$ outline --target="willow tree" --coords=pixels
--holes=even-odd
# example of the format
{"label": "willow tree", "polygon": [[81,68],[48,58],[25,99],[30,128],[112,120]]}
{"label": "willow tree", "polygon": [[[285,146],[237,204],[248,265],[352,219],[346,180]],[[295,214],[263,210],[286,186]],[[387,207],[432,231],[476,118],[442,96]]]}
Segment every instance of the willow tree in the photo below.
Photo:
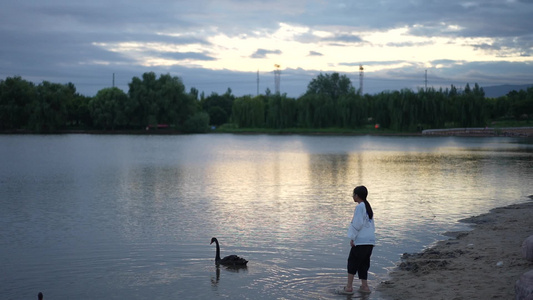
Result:
{"label": "willow tree", "polygon": [[365,100],[363,96],[358,93],[351,93],[343,96],[339,99],[337,107],[338,113],[339,126],[343,128],[356,128],[366,124],[369,117],[369,102]]}
{"label": "willow tree", "polygon": [[318,128],[325,127],[325,114],[323,110],[323,106],[325,101],[323,96],[318,95],[314,94],[306,94],[297,99],[297,107],[298,111],[297,116],[297,120],[300,127],[307,128]]}
{"label": "willow tree", "polygon": [[442,128],[445,126],[445,120],[446,115],[445,110],[445,96],[441,89],[439,92],[432,88],[423,90],[421,88],[418,92],[419,101],[420,105],[420,114],[418,118],[418,122],[420,127],[419,129]]}
{"label": "willow tree", "polygon": [[240,128],[260,128],[264,126],[265,118],[265,106],[262,100],[258,97],[243,96],[243,97],[236,98],[233,104],[232,115],[233,122]]}
{"label": "willow tree", "polygon": [[266,125],[270,128],[278,128],[276,129],[296,127],[297,104],[295,100],[286,96],[287,95],[274,94],[266,97]]}
{"label": "willow tree", "polygon": [[389,109],[390,109],[388,103],[390,99],[391,92],[385,91],[378,94],[374,95],[372,100],[370,103],[370,116],[374,121],[375,123],[379,124],[383,128],[389,128],[391,123],[391,119]]}
{"label": "willow tree", "polygon": [[454,120],[460,127],[468,127],[485,126],[486,124],[488,114],[486,108],[486,104],[483,91],[476,82],[474,89],[470,88],[469,84],[466,84],[464,91],[456,96],[452,104],[455,108],[456,114],[456,119]]}

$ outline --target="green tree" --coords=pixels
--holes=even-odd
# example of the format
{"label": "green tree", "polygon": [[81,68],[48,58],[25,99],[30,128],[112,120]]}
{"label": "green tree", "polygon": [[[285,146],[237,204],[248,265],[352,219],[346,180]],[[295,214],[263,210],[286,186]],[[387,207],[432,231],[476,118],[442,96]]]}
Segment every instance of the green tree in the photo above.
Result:
{"label": "green tree", "polygon": [[[345,109],[354,109],[345,101],[356,94],[349,78],[345,75],[339,75],[339,73],[333,73],[331,74],[320,74],[309,83],[305,94],[297,100],[298,106],[298,124],[303,127],[316,128],[339,127],[352,123],[351,120],[346,119],[350,113],[345,111]],[[344,103],[339,103],[339,99],[343,99]]]}
{"label": "green tree", "polygon": [[159,123],[172,124],[178,128],[182,126],[189,118],[193,116],[196,111],[196,99],[185,91],[185,86],[179,77],[173,77],[168,74],[164,75],[161,75],[159,79],[161,93],[157,99],[158,101],[158,111],[156,116]]}
{"label": "green tree", "polygon": [[316,78],[312,79],[308,85],[306,94],[322,95],[326,95],[330,97],[334,102],[340,97],[351,93],[355,93],[355,90],[351,83],[350,79],[345,75],[339,75],[339,73],[335,73],[329,74],[319,74]]}
{"label": "green tree", "polygon": [[87,96],[79,95],[81,94],[76,94],[73,99],[70,105],[67,109],[68,111],[67,122],[70,127],[74,127],[78,128],[80,127],[85,128],[89,128],[93,126],[92,120],[89,109],[89,103],[92,98]]}
{"label": "green tree", "polygon": [[198,112],[186,120],[183,127],[183,131],[189,133],[204,133],[209,131],[209,116],[207,113],[203,112]]}
{"label": "green tree", "polygon": [[533,114],[533,87],[531,87],[526,90],[514,91],[510,92],[507,96],[509,100],[509,114],[513,116],[514,118],[518,120],[526,118],[530,118]]}
{"label": "green tree", "polygon": [[114,87],[112,88],[106,88],[99,91],[95,97],[90,100],[88,106],[90,114],[92,118],[93,124],[96,128],[107,130],[114,130],[118,127],[123,127],[128,124],[124,108],[128,100],[127,96],[121,89]]}
{"label": "green tree", "polygon": [[441,89],[439,92],[432,88],[427,89],[420,89],[418,92],[419,102],[420,104],[419,115],[417,118],[417,128],[418,130],[434,128],[443,128],[445,125],[445,96]]}
{"label": "green tree", "polygon": [[199,94],[199,93],[198,89],[197,89],[193,87],[191,87],[190,90],[189,94],[190,94],[193,99],[198,100]]}
{"label": "green tree", "polygon": [[232,116],[234,122],[238,127],[243,128],[261,128],[264,126],[265,110],[265,106],[263,101],[258,97],[251,98],[250,96],[245,96],[243,97],[236,98],[233,105]]}
{"label": "green tree", "polygon": [[127,106],[131,111],[129,116],[131,124],[135,127],[139,128],[143,128],[149,124],[149,116],[155,114],[153,107],[156,96],[156,75],[152,72],[142,74],[142,79],[134,76],[129,84],[129,89],[128,94],[130,102]]}
{"label": "green tree", "polygon": [[350,94],[343,96],[339,99],[338,108],[338,112],[340,124],[338,125],[342,128],[356,128],[362,126],[367,123],[369,111],[369,101],[365,101],[365,98],[359,94],[351,93]]}
{"label": "green tree", "polygon": [[297,116],[297,120],[299,127],[308,128],[319,128],[323,126],[322,119],[322,115],[320,111],[322,106],[322,102],[321,96],[314,94],[306,94],[297,99],[297,109],[298,111]]}
{"label": "green tree", "polygon": [[29,128],[38,131],[48,131],[60,129],[65,127],[68,116],[67,109],[75,97],[76,92],[73,84],[70,83],[66,85],[44,81],[36,87],[36,96],[30,107],[30,111]]}
{"label": "green tree", "polygon": [[225,94],[221,95],[213,93],[209,96],[201,101],[202,109],[208,113],[210,117],[210,121],[212,125],[219,126],[223,124],[228,122],[231,117],[233,103],[235,99],[231,92],[231,89],[228,89]]}
{"label": "green tree", "polygon": [[207,114],[208,114],[211,125],[218,126],[227,123],[229,119],[228,115],[225,110],[218,106],[211,106],[208,110]]}
{"label": "green tree", "polygon": [[380,128],[390,128],[391,120],[391,115],[389,109],[390,109],[388,103],[390,99],[390,94],[392,93],[388,92],[382,92],[378,94],[373,97],[372,101],[370,101],[371,105],[370,106],[370,115],[373,119],[376,124],[380,124]]}
{"label": "green tree", "polygon": [[511,103],[507,96],[501,96],[501,97],[489,99],[490,111],[490,118],[495,120],[505,118],[509,118],[513,115],[510,112]]}
{"label": "green tree", "polygon": [[142,79],[134,77],[129,85],[129,89],[128,93],[130,100],[126,106],[132,125],[143,127],[147,125],[156,125],[153,123],[168,124],[173,125],[177,128],[181,128],[187,119],[191,117],[196,111],[196,101],[193,94],[185,93],[185,87],[180,78],[170,76],[169,74],[163,75],[158,79],[153,72],[143,74]]}
{"label": "green tree", "polygon": [[296,127],[297,105],[295,100],[286,96],[286,94],[281,95],[279,94],[272,94],[268,96],[257,96],[266,102],[266,125],[270,128],[275,128],[279,129]]}
{"label": "green tree", "polygon": [[36,93],[34,84],[21,78],[19,75],[15,77],[9,77],[4,80],[0,80],[0,129],[20,129],[27,126],[30,116],[30,112],[28,108],[31,103],[35,101]]}
{"label": "green tree", "polygon": [[467,82],[463,93],[458,95],[455,99],[455,101],[453,104],[456,108],[456,112],[458,112],[458,118],[459,126],[466,127],[485,126],[487,117],[486,109],[483,90],[476,83],[474,89],[471,89]]}

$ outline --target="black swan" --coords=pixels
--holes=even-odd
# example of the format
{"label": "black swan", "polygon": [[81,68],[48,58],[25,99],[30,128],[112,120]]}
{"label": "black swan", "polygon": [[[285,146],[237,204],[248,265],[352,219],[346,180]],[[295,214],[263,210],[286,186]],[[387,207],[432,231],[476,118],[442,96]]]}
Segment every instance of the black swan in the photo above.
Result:
{"label": "black swan", "polygon": [[248,261],[236,255],[230,255],[225,257],[221,259],[220,256],[220,247],[217,238],[213,237],[210,244],[214,242],[216,243],[216,252],[215,263],[218,265],[222,265],[230,267],[245,267]]}

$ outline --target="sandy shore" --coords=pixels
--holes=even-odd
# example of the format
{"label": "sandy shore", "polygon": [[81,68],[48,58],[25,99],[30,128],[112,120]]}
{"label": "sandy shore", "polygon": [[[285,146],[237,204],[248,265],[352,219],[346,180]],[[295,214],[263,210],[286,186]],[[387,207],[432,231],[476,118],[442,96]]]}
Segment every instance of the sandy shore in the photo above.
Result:
{"label": "sandy shore", "polygon": [[473,224],[473,230],[464,232],[455,232],[446,234],[452,239],[438,242],[435,246],[417,254],[403,254],[401,263],[391,274],[391,279],[380,284],[377,289],[384,298],[397,299],[514,299],[515,294],[514,287],[515,283],[522,274],[533,269],[533,262],[526,261],[522,254],[522,243],[528,236],[533,235],[533,200],[526,203],[497,208],[486,214],[466,219],[461,221]]}

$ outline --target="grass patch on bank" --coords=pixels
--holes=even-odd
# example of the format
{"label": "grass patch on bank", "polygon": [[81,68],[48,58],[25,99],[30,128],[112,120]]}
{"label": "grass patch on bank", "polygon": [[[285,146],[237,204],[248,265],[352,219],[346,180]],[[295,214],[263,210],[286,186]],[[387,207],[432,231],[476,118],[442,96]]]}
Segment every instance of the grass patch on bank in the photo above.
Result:
{"label": "grass patch on bank", "polygon": [[516,127],[533,127],[533,121],[529,120],[519,120],[521,121],[513,120],[497,120],[499,121],[494,121],[490,123],[489,127],[497,128]]}
{"label": "grass patch on bank", "polygon": [[225,124],[213,130],[214,133],[229,133],[252,134],[297,134],[318,135],[322,134],[337,135],[389,135],[412,134],[419,134],[416,132],[401,132],[388,129],[374,128],[374,126],[367,126],[355,129],[337,128],[286,128],[282,129],[262,128],[239,128],[231,124]]}

